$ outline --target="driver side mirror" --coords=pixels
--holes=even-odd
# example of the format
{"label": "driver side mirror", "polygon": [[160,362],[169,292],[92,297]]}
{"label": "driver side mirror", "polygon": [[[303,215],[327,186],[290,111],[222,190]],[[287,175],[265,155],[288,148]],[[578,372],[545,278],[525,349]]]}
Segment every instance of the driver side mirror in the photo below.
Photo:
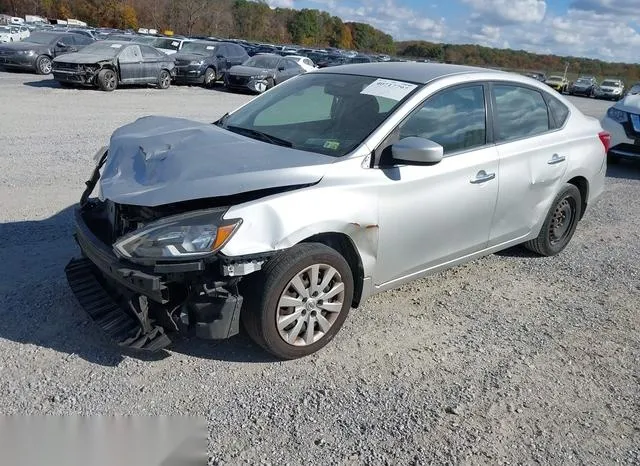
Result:
{"label": "driver side mirror", "polygon": [[391,148],[393,159],[398,161],[405,162],[409,164],[436,164],[443,160],[444,150],[442,146],[428,139],[417,137],[407,137],[393,144]]}

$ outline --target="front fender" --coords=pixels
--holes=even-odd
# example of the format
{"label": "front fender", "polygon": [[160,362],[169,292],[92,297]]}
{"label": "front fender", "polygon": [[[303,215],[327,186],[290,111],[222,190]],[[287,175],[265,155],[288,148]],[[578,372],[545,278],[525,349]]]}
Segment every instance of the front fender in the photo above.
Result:
{"label": "front fender", "polygon": [[225,214],[225,219],[240,218],[244,221],[230,242],[220,251],[227,256],[244,256],[287,249],[315,235],[326,233],[340,233],[349,237],[356,248],[362,262],[365,276],[371,276],[374,269],[378,248],[378,216],[377,199],[373,193],[359,192],[349,188],[323,187],[318,185],[296,191],[291,191],[233,207]]}

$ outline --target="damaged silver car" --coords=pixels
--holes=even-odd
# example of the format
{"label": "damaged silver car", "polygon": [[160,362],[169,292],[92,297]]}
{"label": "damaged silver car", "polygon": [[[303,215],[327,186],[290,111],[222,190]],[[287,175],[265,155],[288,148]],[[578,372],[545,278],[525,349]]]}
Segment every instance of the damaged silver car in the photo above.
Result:
{"label": "damaged silver car", "polygon": [[554,255],[565,249],[586,209],[603,192],[608,138],[597,120],[583,115],[570,102],[541,83],[526,77],[474,68],[436,64],[380,63],[337,67],[301,75],[270,90],[211,125],[164,117],[146,117],[117,130],[97,158],[98,163],[76,210],[76,238],[82,254],[67,265],[68,280],[79,301],[98,324],[121,345],[153,351],[168,346],[181,332],[209,339],[225,339],[239,333],[240,323],[257,343],[281,359],[299,358],[319,350],[337,334],[351,309],[359,307],[368,297],[440,270],[522,243],[545,257]]}

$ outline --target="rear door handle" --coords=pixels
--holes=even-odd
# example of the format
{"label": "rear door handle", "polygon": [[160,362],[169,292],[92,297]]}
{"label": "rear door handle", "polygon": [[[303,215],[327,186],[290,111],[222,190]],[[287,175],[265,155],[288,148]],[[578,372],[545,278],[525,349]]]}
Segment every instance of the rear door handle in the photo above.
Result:
{"label": "rear door handle", "polygon": [[566,157],[562,156],[557,155],[559,154],[554,154],[551,159],[547,162],[550,165],[552,165],[564,162],[566,159]]}
{"label": "rear door handle", "polygon": [[479,184],[487,182],[492,180],[496,177],[495,173],[487,173],[483,170],[481,170],[481,171],[477,173],[476,177],[469,181],[473,184]]}

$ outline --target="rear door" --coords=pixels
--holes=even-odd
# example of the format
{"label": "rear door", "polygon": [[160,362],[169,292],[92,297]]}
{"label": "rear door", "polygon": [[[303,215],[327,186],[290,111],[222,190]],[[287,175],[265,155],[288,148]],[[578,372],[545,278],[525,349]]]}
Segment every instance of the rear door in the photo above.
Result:
{"label": "rear door", "polygon": [[163,52],[147,45],[140,45],[143,59],[144,76],[147,82],[154,83],[157,81],[163,64],[167,57]]}
{"label": "rear door", "polygon": [[[537,89],[521,85],[496,83],[492,86],[495,138],[500,159],[500,189],[490,241],[491,246],[499,244],[526,236],[546,213],[562,182],[567,169],[572,142],[563,138],[559,132],[568,115],[568,109],[558,100]],[[556,111],[559,121],[554,119],[545,96]]]}

